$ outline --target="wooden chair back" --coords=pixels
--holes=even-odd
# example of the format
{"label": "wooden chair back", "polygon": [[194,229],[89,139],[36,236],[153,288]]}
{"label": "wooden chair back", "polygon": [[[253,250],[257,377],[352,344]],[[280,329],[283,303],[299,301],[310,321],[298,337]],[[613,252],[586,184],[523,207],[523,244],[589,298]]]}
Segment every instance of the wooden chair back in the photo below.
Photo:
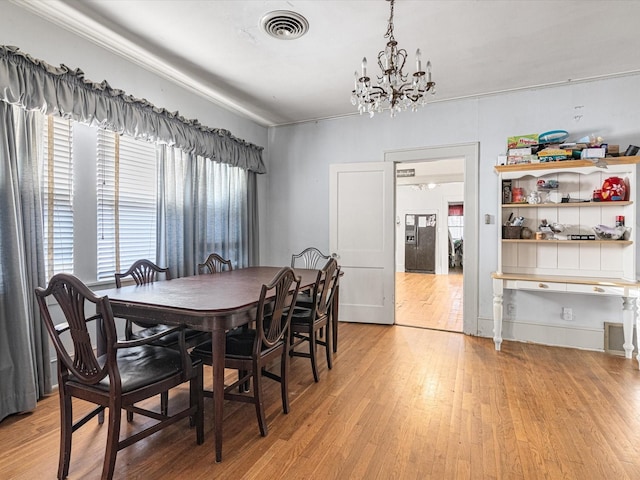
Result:
{"label": "wooden chair back", "polygon": [[339,273],[339,268],[335,258],[329,258],[326,264],[319,270],[312,297],[315,301],[313,308],[313,312],[316,317],[327,316],[331,308],[331,303],[332,297],[330,294],[335,287]]}
{"label": "wooden chair back", "polygon": [[137,285],[142,285],[152,283],[158,280],[159,274],[164,274],[167,281],[171,279],[169,268],[162,268],[149,260],[145,259],[140,259],[133,263],[129,269],[125,272],[119,273],[115,273],[115,281],[117,289],[121,287],[121,279],[131,276]]}
{"label": "wooden chair back", "polygon": [[198,264],[198,273],[200,274],[207,273],[211,274],[218,273],[225,270],[225,269],[229,271],[233,270],[231,260],[227,260],[223,259],[220,255],[215,253],[211,253],[205,261],[204,263]]}
{"label": "wooden chair back", "polygon": [[[73,275],[61,273],[52,277],[46,289],[38,288],[36,294],[42,317],[58,356],[58,364],[59,380],[64,381],[71,375],[80,383],[91,385],[96,384],[109,375],[110,370],[117,368],[115,348],[117,337],[114,319],[108,298],[95,295],[86,285]],[[106,360],[101,367],[91,342],[88,325],[97,320],[102,320],[102,333],[105,337],[106,353]],[[66,323],[56,325],[52,319],[46,298],[53,294],[65,317]],[[93,304],[97,313],[87,316],[85,313],[87,304]],[[66,337],[67,331],[72,341],[70,343]]]}
{"label": "wooden chair back", "polygon": [[[261,351],[269,350],[280,344],[286,345],[288,341],[288,333],[292,314],[299,289],[301,279],[290,267],[283,267],[276,275],[270,284],[262,286],[256,317],[256,332],[255,355],[259,355]],[[296,287],[291,291],[293,283]]]}
{"label": "wooden chair back", "polygon": [[321,261],[331,258],[331,256],[323,254],[320,250],[315,247],[308,247],[301,252],[297,254],[293,254],[291,258],[291,268],[298,268],[313,269],[317,268]]}

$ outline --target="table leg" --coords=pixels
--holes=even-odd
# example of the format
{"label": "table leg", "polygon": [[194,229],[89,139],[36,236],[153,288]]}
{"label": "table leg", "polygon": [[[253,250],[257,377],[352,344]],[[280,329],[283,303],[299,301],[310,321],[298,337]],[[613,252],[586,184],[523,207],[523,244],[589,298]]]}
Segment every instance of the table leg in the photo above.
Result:
{"label": "table leg", "polygon": [[225,330],[214,330],[212,333],[212,348],[213,370],[213,380],[214,426],[214,434],[216,458],[216,462],[222,462],[222,445],[223,423],[224,382],[224,368],[225,346]]}

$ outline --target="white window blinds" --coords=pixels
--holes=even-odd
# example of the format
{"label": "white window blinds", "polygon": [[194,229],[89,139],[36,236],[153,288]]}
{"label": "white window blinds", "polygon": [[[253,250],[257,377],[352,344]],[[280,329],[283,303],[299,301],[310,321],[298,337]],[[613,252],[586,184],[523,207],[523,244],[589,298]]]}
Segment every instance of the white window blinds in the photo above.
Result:
{"label": "white window blinds", "polygon": [[98,133],[97,152],[97,215],[98,219],[97,280],[112,279],[115,272],[125,271],[134,261],[143,258],[156,262],[156,216],[157,194],[156,154],[154,144],[136,140],[100,129]]}
{"label": "white window blinds", "polygon": [[72,140],[72,122],[58,117],[49,116],[45,118],[43,145],[42,179],[44,234],[44,244],[46,264],[46,277],[49,278],[57,273],[64,272],[73,273],[74,252],[73,247],[73,163]]}

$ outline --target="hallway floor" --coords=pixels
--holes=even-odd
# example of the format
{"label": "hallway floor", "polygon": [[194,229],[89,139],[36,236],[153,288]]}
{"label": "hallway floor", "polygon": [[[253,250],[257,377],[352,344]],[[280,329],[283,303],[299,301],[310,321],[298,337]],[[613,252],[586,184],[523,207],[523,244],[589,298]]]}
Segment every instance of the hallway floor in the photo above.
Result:
{"label": "hallway floor", "polygon": [[462,332],[463,326],[463,275],[461,270],[451,270],[448,275],[396,272],[396,309],[395,314],[396,324],[400,325],[457,332]]}

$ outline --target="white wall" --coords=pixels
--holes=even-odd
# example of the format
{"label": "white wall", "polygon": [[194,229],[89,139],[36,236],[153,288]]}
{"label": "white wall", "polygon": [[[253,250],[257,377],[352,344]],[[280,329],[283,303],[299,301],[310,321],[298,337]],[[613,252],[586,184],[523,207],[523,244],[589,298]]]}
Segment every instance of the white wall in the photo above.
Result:
{"label": "white wall", "polygon": [[[431,104],[417,112],[404,112],[392,119],[387,114],[377,115],[372,119],[361,115],[269,129],[269,169],[267,200],[271,213],[263,240],[263,261],[272,264],[287,263],[290,253],[311,244],[327,251],[329,245],[328,218],[328,182],[329,164],[336,163],[383,161],[383,153],[390,150],[480,142],[478,223],[479,227],[478,283],[480,335],[491,336],[492,298],[490,275],[497,265],[497,241],[500,227],[494,222],[498,213],[497,198],[497,176],[493,169],[497,155],[505,153],[507,136],[543,132],[556,129],[568,130],[572,140],[594,132],[608,141],[619,144],[622,151],[630,144],[640,144],[640,75],[596,81],[469,99]],[[567,295],[563,298],[527,295],[518,293],[517,298],[508,300],[517,304],[518,321],[552,325],[563,324],[559,312],[559,304],[573,308],[576,315],[569,328],[602,330],[603,321],[622,321],[610,304],[581,296]],[[484,214],[489,214],[494,221],[490,224],[484,224]],[[526,334],[521,334],[513,330],[515,338],[526,339]],[[562,342],[573,345],[569,334]]]}
{"label": "white wall", "polygon": [[405,241],[404,237],[405,231],[405,214],[436,214],[437,227],[436,256],[436,274],[448,274],[448,250],[449,242],[447,222],[449,202],[461,202],[464,197],[464,183],[450,183],[440,185],[432,190],[425,188],[420,190],[417,186],[407,185],[396,185],[396,272],[405,272]]}

